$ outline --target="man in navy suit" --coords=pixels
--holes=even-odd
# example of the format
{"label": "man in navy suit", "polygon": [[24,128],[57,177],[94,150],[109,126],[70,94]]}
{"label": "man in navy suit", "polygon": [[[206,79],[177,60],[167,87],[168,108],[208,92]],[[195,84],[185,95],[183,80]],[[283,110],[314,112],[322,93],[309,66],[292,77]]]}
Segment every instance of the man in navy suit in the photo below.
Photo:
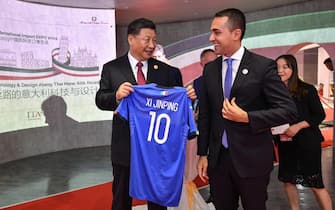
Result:
{"label": "man in navy suit", "polygon": [[[241,44],[246,26],[245,16],[239,9],[226,9],[215,14],[211,26],[210,40],[213,44],[216,52],[220,57],[204,66],[203,81],[200,97],[199,120],[198,124],[200,133],[198,140],[198,154],[200,158],[198,164],[198,174],[204,180],[208,178],[214,198],[214,204],[217,210],[237,210],[240,197],[244,210],[266,210],[267,187],[273,166],[273,151],[272,136],[270,131],[271,127],[291,122],[296,119],[296,108],[284,84],[278,76],[275,61],[253,53],[244,48]],[[226,78],[226,72],[232,72],[230,76]],[[230,77],[230,81],[225,79]]]}
{"label": "man in navy suit", "polygon": [[[209,62],[210,62],[216,59],[217,57],[214,50],[212,49],[205,49],[201,52],[200,57],[200,64],[202,68]],[[193,81],[193,86],[196,92],[196,95],[199,96],[200,96],[200,92],[202,84],[202,76],[200,76]]]}
{"label": "man in navy suit", "polygon": [[[198,95],[198,100],[195,101],[194,108],[194,116],[196,120],[198,120],[199,108],[198,103],[195,102],[198,102],[200,100],[199,95],[200,97],[200,92],[202,84],[203,76],[201,75],[193,81],[193,87],[195,90],[197,97]],[[217,57],[214,50],[212,49],[204,49],[200,54],[200,64],[202,68],[208,63],[216,59]],[[212,192],[213,191],[209,190],[209,196],[206,201],[208,203],[213,202]]]}
{"label": "man in navy suit", "polygon": [[[175,86],[182,86],[182,77],[179,69],[166,64],[153,58],[152,55],[156,46],[156,26],[152,21],[144,18],[140,18],[135,20],[128,25],[128,36],[129,52],[123,56],[104,64],[100,82],[100,87],[96,95],[96,105],[103,110],[115,111],[120,101],[134,91],[132,86],[138,84],[143,80],[143,75],[146,83],[155,83],[159,85],[168,87]],[[132,205],[132,199],[129,195],[130,157],[130,136],[129,123],[124,121],[118,115],[114,115],[113,122],[111,148],[111,155],[113,171],[113,195],[112,210],[130,210]],[[164,210],[167,208],[148,201],[148,210]],[[187,89],[188,96],[192,99],[196,99],[195,91],[190,85]],[[142,71],[140,77],[138,74],[140,67]],[[140,62],[141,67],[137,66]]]}

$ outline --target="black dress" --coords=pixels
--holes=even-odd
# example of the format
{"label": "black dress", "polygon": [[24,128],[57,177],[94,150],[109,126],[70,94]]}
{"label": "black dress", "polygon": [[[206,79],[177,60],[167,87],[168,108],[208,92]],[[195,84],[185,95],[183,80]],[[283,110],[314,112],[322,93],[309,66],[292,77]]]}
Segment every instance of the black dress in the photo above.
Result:
{"label": "black dress", "polygon": [[279,166],[278,179],[284,183],[300,184],[306,187],[320,188],[324,188],[322,177],[321,162],[321,143],[324,139],[318,126],[326,116],[315,87],[306,83],[303,83],[304,95],[299,98],[294,98],[295,103],[298,111],[298,117],[297,122],[306,121],[309,123],[310,127],[302,129],[294,136],[292,141],[286,142],[278,142],[279,162]]}

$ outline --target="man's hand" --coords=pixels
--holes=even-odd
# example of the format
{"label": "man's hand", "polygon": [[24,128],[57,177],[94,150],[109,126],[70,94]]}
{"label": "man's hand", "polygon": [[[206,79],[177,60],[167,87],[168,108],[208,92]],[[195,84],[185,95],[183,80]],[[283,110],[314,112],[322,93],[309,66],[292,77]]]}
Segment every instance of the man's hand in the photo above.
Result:
{"label": "man's hand", "polygon": [[127,82],[125,82],[121,84],[116,92],[116,97],[117,101],[121,101],[124,97],[126,97],[132,92],[134,92],[134,90],[131,83]]}
{"label": "man's hand", "polygon": [[193,101],[197,98],[197,96],[195,90],[192,85],[190,85],[186,87],[188,97]]}
{"label": "man's hand", "polygon": [[200,158],[199,158],[197,167],[198,173],[199,176],[202,181],[205,182],[208,180],[207,170],[208,166],[208,163],[207,156],[200,156]]}
{"label": "man's hand", "polygon": [[231,101],[230,103],[228,99],[224,99],[222,111],[222,114],[223,118],[233,121],[237,122],[241,122],[248,123],[249,121],[247,112],[246,112],[238,106],[235,102],[235,98],[236,100],[235,96]]}

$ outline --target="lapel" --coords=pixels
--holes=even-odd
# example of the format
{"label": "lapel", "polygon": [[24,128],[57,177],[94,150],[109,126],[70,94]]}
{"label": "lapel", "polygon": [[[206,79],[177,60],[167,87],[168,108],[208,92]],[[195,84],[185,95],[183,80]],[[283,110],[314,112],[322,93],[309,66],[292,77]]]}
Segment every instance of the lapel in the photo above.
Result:
{"label": "lapel", "polygon": [[155,73],[159,73],[158,71],[160,66],[156,61],[155,59],[151,58],[148,59],[148,64],[147,79],[147,83],[150,83],[156,81],[158,76],[160,75]]}
{"label": "lapel", "polygon": [[129,61],[127,54],[119,59],[121,59],[121,61],[119,67],[121,74],[123,74],[127,81],[131,82],[133,84],[137,84],[136,80],[133,73],[132,68]]}
{"label": "lapel", "polygon": [[217,60],[217,77],[216,75],[217,79],[214,81],[217,81],[217,83],[216,87],[220,87],[221,89],[221,91],[218,91],[218,97],[220,100],[222,102],[224,98],[223,92],[222,73],[222,56],[220,56]]}
{"label": "lapel", "polygon": [[238,69],[233,85],[231,89],[231,95],[230,93],[231,99],[235,94],[236,92],[240,87],[242,85],[246,82],[246,80],[250,74],[249,64],[250,58],[249,60],[250,53],[246,48],[245,51]]}

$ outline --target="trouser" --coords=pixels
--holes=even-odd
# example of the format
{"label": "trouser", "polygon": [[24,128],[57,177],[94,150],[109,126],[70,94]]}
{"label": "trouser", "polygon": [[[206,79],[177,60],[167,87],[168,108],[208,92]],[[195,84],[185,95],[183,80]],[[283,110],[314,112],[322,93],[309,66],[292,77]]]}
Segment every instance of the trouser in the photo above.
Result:
{"label": "trouser", "polygon": [[239,176],[234,166],[231,158],[229,149],[226,149],[222,146],[220,153],[220,158],[218,163],[215,168],[209,168],[209,177],[211,189],[213,192],[214,205],[216,208],[216,210],[238,210],[239,198],[241,198],[242,205],[244,210],[265,210],[267,205],[265,205],[267,198],[267,186],[269,182],[270,174],[264,176],[243,178]]}

